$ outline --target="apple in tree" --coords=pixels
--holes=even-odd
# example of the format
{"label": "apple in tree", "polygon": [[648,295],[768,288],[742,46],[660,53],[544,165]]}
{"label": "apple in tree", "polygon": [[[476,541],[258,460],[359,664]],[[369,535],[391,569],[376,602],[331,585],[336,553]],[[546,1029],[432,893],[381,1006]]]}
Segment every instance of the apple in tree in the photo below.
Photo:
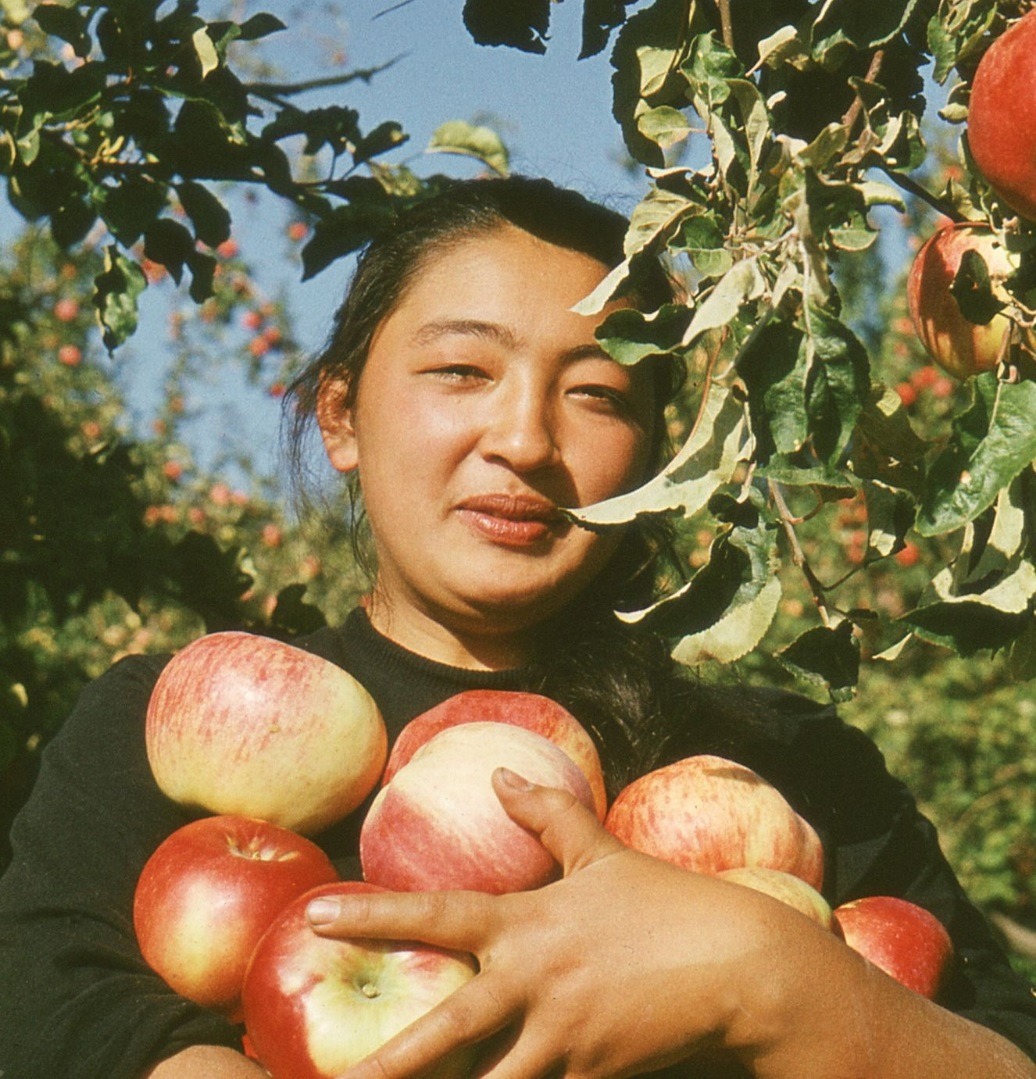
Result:
{"label": "apple in tree", "polygon": [[326,854],[313,841],[268,822],[235,816],[222,815],[202,818],[177,829],[156,848],[139,875],[134,895],[133,920],[139,946],[147,963],[180,995],[232,1017],[237,1017],[245,970],[254,947],[279,912],[297,896],[321,884],[337,880],[338,874]]}
{"label": "apple in tree", "polygon": [[801,912],[825,928],[832,928],[832,909],[826,899],[810,884],[798,877],[786,872],[761,866],[744,866],[724,870],[717,874],[718,878],[748,887],[781,901]]}
{"label": "apple in tree", "polygon": [[603,821],[607,807],[604,778],[598,751],[590,735],[574,716],[558,703],[545,696],[531,692],[479,689],[458,693],[410,721],[401,732],[391,749],[382,778],[383,786],[407,762],[418,748],[443,729],[470,722],[498,722],[512,724],[541,734],[557,745],[580,767],[590,785],[598,818]]}
{"label": "apple in tree", "polygon": [[843,903],[833,909],[834,928],[850,947],[902,984],[930,999],[935,998],[950,967],[954,952],[952,941],[945,927],[931,912],[907,900],[890,896],[870,896]]}
{"label": "apple in tree", "polygon": [[[305,916],[306,905],[317,896],[378,889],[362,882],[341,882],[312,890],[288,905],[258,943],[247,971],[243,992],[243,1011],[249,1051],[276,1079],[334,1079],[470,980],[478,970],[474,957],[413,942],[331,939],[315,935]],[[466,1079],[472,1072],[473,1050],[464,1049],[445,1058],[425,1079]]]}
{"label": "apple in tree", "polygon": [[444,729],[427,741],[378,793],[367,812],[360,833],[360,856],[365,880],[398,891],[465,889],[499,894],[539,887],[558,876],[559,867],[539,841],[507,816],[492,786],[492,774],[498,767],[506,767],[534,783],[567,790],[592,810],[594,800],[585,776],[569,757],[546,737],[518,726],[492,722],[471,722]]}
{"label": "apple in tree", "polygon": [[823,851],[819,837],[810,824],[795,811],[779,791],[750,768],[715,755],[703,754],[688,757],[653,771],[633,781],[618,794],[606,816],[605,827],[627,846],[690,870],[711,875],[736,867],[763,866],[793,874],[819,890],[823,880]]}
{"label": "apple in tree", "polygon": [[970,94],[967,135],[969,148],[976,164],[999,197],[1016,212],[1031,220],[1036,220],[1036,124],[1032,121],[1036,107],[1036,11],[1029,11],[996,39],[984,53],[975,71]]}
{"label": "apple in tree", "polygon": [[286,643],[245,632],[216,632],[194,640],[173,657],[160,674],[150,698],[146,721],[147,755],[158,787],[175,802],[216,814],[233,814],[261,818],[305,834],[315,834],[357,808],[377,783],[387,755],[387,736],[384,722],[372,697],[355,678],[329,661]]}
{"label": "apple in tree", "polygon": [[908,308],[917,334],[933,361],[954,377],[963,379],[994,368],[1003,353],[1012,322],[1005,315],[997,313],[985,325],[972,322],[963,314],[951,288],[965,252],[973,250],[983,257],[991,278],[1001,280],[1012,274],[1014,268],[1002,244],[988,228],[968,223],[952,223],[942,227],[925,242],[912,262],[907,281]]}

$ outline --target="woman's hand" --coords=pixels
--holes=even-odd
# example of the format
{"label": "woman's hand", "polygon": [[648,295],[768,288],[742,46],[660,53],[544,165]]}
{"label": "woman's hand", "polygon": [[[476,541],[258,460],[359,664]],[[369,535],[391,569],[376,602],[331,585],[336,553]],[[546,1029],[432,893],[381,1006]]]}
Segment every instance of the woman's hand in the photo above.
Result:
{"label": "woman's hand", "polygon": [[401,1079],[415,1074],[461,1044],[487,1043],[481,1072],[499,1079],[551,1075],[616,1077],[646,1071],[685,1058],[703,1045],[722,1045],[741,1004],[736,973],[751,952],[762,947],[755,892],[684,871],[626,848],[569,794],[528,785],[509,773],[499,771],[493,781],[509,815],[536,834],[564,868],[564,879],[538,890],[495,897],[470,891],[346,896],[338,900],[338,914],[314,926],[322,935],[412,939],[475,954],[481,967],[477,977],[350,1072],[351,1079]]}

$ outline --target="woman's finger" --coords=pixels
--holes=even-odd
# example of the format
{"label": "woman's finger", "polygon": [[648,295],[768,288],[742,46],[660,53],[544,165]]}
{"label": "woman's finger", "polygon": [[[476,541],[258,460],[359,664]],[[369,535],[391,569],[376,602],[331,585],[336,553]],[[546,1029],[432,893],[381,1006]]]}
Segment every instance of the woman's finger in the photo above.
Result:
{"label": "woman's finger", "polygon": [[494,788],[504,808],[513,820],[535,834],[543,845],[562,866],[566,876],[604,857],[626,849],[621,842],[606,831],[593,812],[568,792],[536,785],[502,767],[493,773]]}
{"label": "woman's finger", "polygon": [[425,1072],[448,1055],[456,1052],[475,1051],[475,1047],[505,1027],[512,1018],[513,1010],[495,991],[493,977],[479,974],[430,1011],[406,1027],[377,1050],[349,1069],[340,1079],[405,1079]]}
{"label": "woman's finger", "polygon": [[492,931],[494,924],[493,897],[474,892],[456,891],[404,893],[376,891],[351,891],[336,895],[324,895],[315,899],[307,906],[306,913],[311,928],[321,936],[340,938],[366,937],[374,939],[413,940],[457,951],[477,953]]}

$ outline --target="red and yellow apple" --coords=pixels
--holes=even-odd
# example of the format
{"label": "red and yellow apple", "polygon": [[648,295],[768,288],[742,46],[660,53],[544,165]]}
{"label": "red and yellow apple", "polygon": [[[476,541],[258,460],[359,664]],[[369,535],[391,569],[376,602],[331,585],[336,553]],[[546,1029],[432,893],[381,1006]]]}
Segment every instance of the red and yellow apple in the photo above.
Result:
{"label": "red and yellow apple", "polygon": [[823,850],[817,833],[772,785],[748,767],[715,755],[705,754],[685,758],[634,780],[617,795],[604,822],[607,830],[631,848],[694,871],[714,875],[734,867],[759,866],[781,870],[798,877],[819,890],[823,880]]}
{"label": "red and yellow apple", "polygon": [[[247,971],[243,993],[243,1011],[249,1051],[276,1079],[334,1079],[469,981],[478,969],[472,956],[409,942],[331,939],[315,935],[305,916],[306,905],[317,896],[376,889],[367,883],[343,882],[312,890],[289,905],[259,942]],[[466,1079],[472,1070],[472,1051],[460,1050],[442,1061],[425,1079]]]}
{"label": "red and yellow apple", "polygon": [[327,660],[292,645],[244,632],[219,632],[198,638],[175,655],[161,672],[150,698],[146,722],[147,755],[158,787],[173,801],[211,813],[256,817],[311,835],[338,821],[360,805],[377,783],[388,752],[385,725],[372,697],[355,678]]}
{"label": "red and yellow apple", "polygon": [[557,877],[559,867],[540,842],[506,815],[492,785],[492,774],[498,767],[506,767],[534,783],[567,790],[591,810],[595,807],[588,782],[578,767],[549,739],[532,731],[505,723],[473,722],[447,728],[430,738],[377,794],[366,815],[360,834],[360,856],[365,880],[399,892],[462,888],[498,894],[536,888]]}
{"label": "red and yellow apple", "polygon": [[134,896],[133,921],[140,949],[147,963],[181,996],[236,1018],[245,971],[254,946],[281,910],[297,896],[321,884],[337,880],[338,874],[326,854],[309,839],[264,821],[225,815],[202,818],[177,829],[156,848],[139,876]]}
{"label": "red and yellow apple", "polygon": [[826,928],[832,928],[832,908],[820,892],[801,878],[786,872],[757,865],[736,867],[722,871],[716,875],[721,879],[750,888],[787,904]]}
{"label": "red and yellow apple", "polygon": [[1036,9],[1015,22],[989,46],[977,66],[972,83],[968,116],[968,144],[975,163],[1002,201],[1025,218],[1036,220],[1036,105]]}
{"label": "red and yellow apple", "polygon": [[964,316],[951,289],[965,251],[976,250],[985,262],[991,278],[1003,280],[1013,271],[1013,266],[1003,246],[992,231],[982,226],[968,223],[945,224],[925,242],[912,262],[907,281],[907,296],[910,315],[919,338],[934,362],[956,378],[963,379],[994,368],[1003,353],[1012,322],[1005,315],[997,313],[987,324],[977,324]]}
{"label": "red and yellow apple", "polygon": [[471,722],[500,722],[522,727],[542,735],[560,747],[582,770],[591,788],[598,817],[603,821],[606,810],[605,784],[599,754],[589,733],[564,707],[547,697],[531,692],[480,689],[461,692],[416,717],[405,726],[391,749],[382,778],[383,785],[410,759],[416,750],[441,730]]}
{"label": "red and yellow apple", "polygon": [[905,899],[889,896],[868,896],[836,906],[832,915],[835,929],[851,948],[902,984],[931,1000],[936,997],[950,967],[954,952],[952,941],[945,927],[931,912]]}

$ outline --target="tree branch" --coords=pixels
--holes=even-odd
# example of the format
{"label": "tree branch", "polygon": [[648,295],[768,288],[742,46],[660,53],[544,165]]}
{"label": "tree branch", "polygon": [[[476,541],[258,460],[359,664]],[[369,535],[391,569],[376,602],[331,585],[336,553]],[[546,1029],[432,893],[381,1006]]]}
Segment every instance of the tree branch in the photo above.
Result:
{"label": "tree branch", "polygon": [[951,204],[938,196],[934,195],[921,185],[906,175],[899,173],[882,163],[878,163],[877,167],[888,176],[891,181],[905,191],[923,201],[938,212],[956,223],[965,220],[961,213]]}
{"label": "tree branch", "polygon": [[291,83],[257,82],[243,83],[243,88],[249,93],[268,100],[293,96],[315,90],[345,85],[358,80],[368,83],[378,74],[392,67],[409,54],[403,53],[384,63],[371,68],[359,69],[335,76],[329,76]]}
{"label": "tree branch", "polygon": [[717,0],[717,4],[719,11],[723,41],[727,48],[734,52],[734,41],[732,20],[730,4],[730,0]]}
{"label": "tree branch", "polygon": [[[862,98],[856,93],[854,101],[842,119],[842,125],[848,129],[850,134],[863,108]],[[876,80],[880,72],[885,56],[884,49],[878,49],[872,57],[864,81],[871,82]]]}

